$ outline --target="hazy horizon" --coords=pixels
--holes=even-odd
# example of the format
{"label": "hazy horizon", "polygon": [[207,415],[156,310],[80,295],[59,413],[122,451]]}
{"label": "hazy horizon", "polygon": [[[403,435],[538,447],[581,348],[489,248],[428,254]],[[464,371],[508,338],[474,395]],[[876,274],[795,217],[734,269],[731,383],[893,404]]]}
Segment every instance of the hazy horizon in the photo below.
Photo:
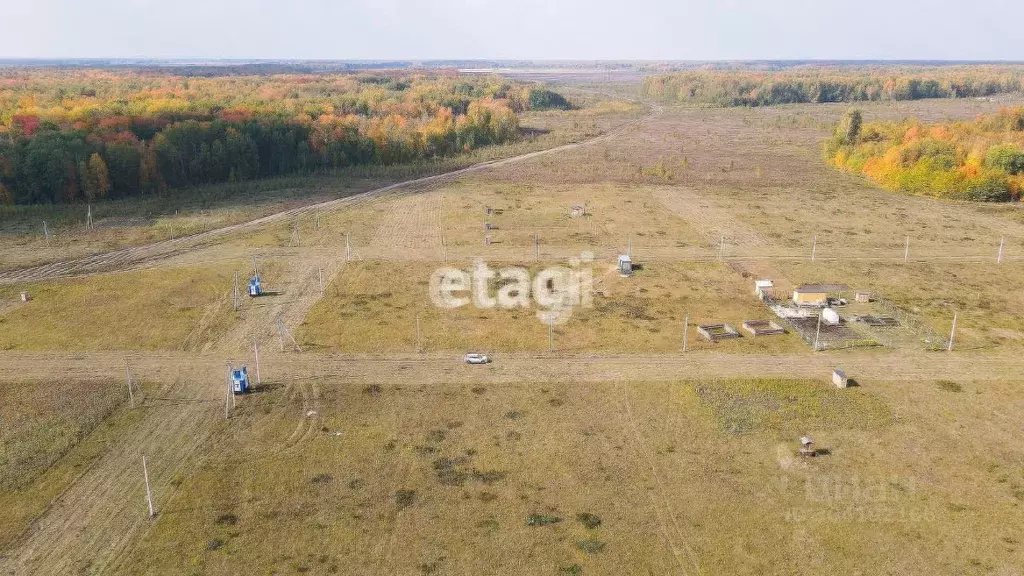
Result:
{"label": "hazy horizon", "polygon": [[287,4],[270,0],[180,0],[172,4],[150,0],[100,0],[86,4],[67,0],[39,0],[7,6],[5,32],[0,38],[0,59],[167,59],[419,61],[454,60],[635,61],[865,60],[928,61],[1014,61],[1024,59],[1024,40],[1015,26],[1024,16],[1024,5],[1005,0],[982,0],[973,4],[969,14],[949,0],[940,0],[923,9],[877,0],[864,0],[856,5],[823,5],[809,0],[781,0],[772,4],[739,0],[705,0],[676,3],[641,0],[629,3],[573,0],[556,4],[534,0],[525,0],[514,6],[489,0],[440,1],[376,0],[296,0]]}

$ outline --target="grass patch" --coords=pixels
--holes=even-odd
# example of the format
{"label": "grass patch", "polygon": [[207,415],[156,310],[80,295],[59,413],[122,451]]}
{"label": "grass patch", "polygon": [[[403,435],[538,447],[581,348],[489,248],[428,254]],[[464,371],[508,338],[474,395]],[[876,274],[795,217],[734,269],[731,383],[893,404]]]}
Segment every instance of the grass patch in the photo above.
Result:
{"label": "grass patch", "polygon": [[772,379],[724,380],[696,384],[695,389],[703,404],[711,409],[719,430],[729,434],[774,433],[789,434],[800,433],[808,428],[869,428],[885,424],[891,420],[891,413],[880,400],[858,389],[837,390],[822,382]]}
{"label": "grass patch", "polygon": [[[438,309],[430,300],[429,279],[439,262],[350,262],[308,314],[295,334],[303,348],[348,352],[377,352],[412,351],[417,348],[416,329],[418,316],[423,349],[427,351],[547,351],[548,343],[547,327],[537,317],[537,308],[483,309],[470,305],[451,310]],[[650,263],[633,278],[624,279],[614,272],[614,262],[594,263],[595,291],[592,308],[576,308],[568,322],[554,327],[553,341],[557,351],[576,352],[675,352],[681,345],[683,320],[689,314],[691,330],[688,345],[691,350],[711,349],[756,353],[781,353],[807,350],[799,337],[793,334],[710,343],[698,337],[694,324],[728,322],[738,327],[744,320],[769,318],[772,313],[750,294],[749,281],[719,263]],[[528,267],[534,273],[543,266],[531,263]],[[449,263],[469,270],[471,265]],[[491,295],[497,292],[496,284],[491,286]],[[490,262],[492,269],[503,265]]]}
{"label": "grass patch", "polygon": [[28,350],[197,349],[227,331],[234,318],[231,306],[232,269],[226,266],[221,268],[175,268],[159,270],[147,270],[56,281],[15,287],[0,286],[0,300],[6,304],[17,300],[19,291],[26,290],[33,296],[31,301],[0,309],[0,350]]}
{"label": "grass patch", "polygon": [[61,493],[97,458],[101,457],[141,415],[140,411],[120,410],[122,383],[104,382],[73,383],[60,381],[41,383],[0,383],[0,421],[3,425],[0,443],[0,509],[5,511],[0,517],[0,551],[10,546],[47,507]]}

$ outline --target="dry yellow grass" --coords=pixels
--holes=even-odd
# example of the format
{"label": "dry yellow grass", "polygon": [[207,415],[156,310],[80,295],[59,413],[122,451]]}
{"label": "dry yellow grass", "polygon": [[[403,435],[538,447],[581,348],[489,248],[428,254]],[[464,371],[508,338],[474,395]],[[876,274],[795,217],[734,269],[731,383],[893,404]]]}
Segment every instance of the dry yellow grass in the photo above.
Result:
{"label": "dry yellow grass", "polygon": [[[313,432],[291,442],[304,417],[293,391],[281,387],[245,399],[238,415],[209,450],[210,458],[182,482],[153,528],[119,565],[115,573],[387,573],[615,574],[904,573],[1008,573],[1023,560],[1018,544],[1024,477],[1008,416],[991,422],[985,412],[1006,400],[1010,386],[982,387],[964,383],[963,392],[951,392],[931,383],[872,382],[864,389],[837,390],[822,382],[764,380],[644,383],[394,386],[383,376],[375,387],[315,381],[321,402]],[[795,455],[798,434],[811,434],[829,455],[803,460]],[[914,386],[915,405],[898,408]],[[745,428],[722,426],[740,416]]]}
{"label": "dry yellow grass", "polygon": [[[197,347],[227,330],[234,317],[231,307],[232,267],[181,268],[138,271],[18,286],[0,287],[0,298],[6,308],[0,310],[0,350],[64,350],[149,349]],[[24,290],[32,295],[30,302],[20,303],[18,293]]]}
{"label": "dry yellow grass", "polygon": [[51,503],[69,485],[112,445],[128,424],[138,419],[140,415],[117,410],[124,403],[123,384],[107,381],[76,382],[58,381],[0,383],[0,487],[0,509],[5,511],[0,517],[0,550],[8,548]]}
{"label": "dry yellow grass", "polygon": [[[431,273],[444,264],[422,262],[410,263],[350,262],[328,288],[325,297],[316,304],[296,333],[303,347],[351,352],[408,352],[416,349],[416,319],[419,315],[424,351],[548,351],[547,327],[536,317],[537,306],[527,309],[479,309],[471,304],[454,310],[438,309],[430,300],[428,286]],[[752,294],[752,283],[719,263],[650,263],[628,280],[620,277],[614,269],[614,263],[597,261],[593,266],[596,292],[592,308],[576,308],[567,323],[555,325],[553,339],[557,352],[668,352],[681,350],[683,322],[688,313],[690,321],[688,347],[693,350],[713,349],[756,353],[801,351],[804,346],[794,334],[755,338],[749,336],[712,345],[697,334],[696,324],[730,323],[739,330],[744,320],[771,318],[772,314]],[[469,272],[473,263],[448,263]],[[546,265],[542,263],[530,265],[531,276]],[[504,266],[500,263],[488,263],[494,270]],[[497,292],[492,282],[490,294]]]}

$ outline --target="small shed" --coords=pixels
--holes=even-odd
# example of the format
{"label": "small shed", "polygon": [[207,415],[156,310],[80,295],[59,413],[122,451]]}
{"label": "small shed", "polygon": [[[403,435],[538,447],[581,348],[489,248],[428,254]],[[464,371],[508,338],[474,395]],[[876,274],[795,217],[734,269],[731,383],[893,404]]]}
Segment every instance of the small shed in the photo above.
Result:
{"label": "small shed", "polygon": [[766,280],[756,280],[755,283],[754,294],[760,298],[763,298],[773,289],[774,285],[773,281],[765,279]]}
{"label": "small shed", "polygon": [[249,282],[248,293],[250,297],[257,297],[262,295],[262,287],[260,278],[258,275],[252,277]]}
{"label": "small shed", "polygon": [[855,293],[855,301],[859,303],[867,303],[871,302],[871,293],[869,292],[859,291]]}
{"label": "small shed", "polygon": [[22,292],[21,291],[20,296],[22,302],[27,302],[31,300],[31,295],[27,292]]}
{"label": "small shed", "polygon": [[828,293],[841,292],[845,290],[849,290],[849,287],[843,284],[804,284],[793,291],[793,301],[796,306],[819,307],[823,307],[828,305]]}
{"label": "small shed", "polygon": [[839,388],[847,388],[849,384],[849,380],[845,373],[842,369],[837,368],[832,371],[832,381],[835,386]]}
{"label": "small shed", "polygon": [[630,255],[618,255],[618,269],[621,276],[626,277],[633,275],[633,264]]}
{"label": "small shed", "polygon": [[572,205],[570,212],[570,218],[578,218],[586,215],[586,210],[584,206],[578,205]]}

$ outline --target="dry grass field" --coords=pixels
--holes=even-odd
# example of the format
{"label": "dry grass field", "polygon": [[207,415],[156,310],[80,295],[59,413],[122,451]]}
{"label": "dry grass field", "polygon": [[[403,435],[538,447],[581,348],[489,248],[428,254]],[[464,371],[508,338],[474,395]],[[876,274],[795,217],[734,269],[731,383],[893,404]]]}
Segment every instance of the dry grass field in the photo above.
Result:
{"label": "dry grass field", "polygon": [[[120,264],[123,271],[0,285],[0,365],[21,368],[0,374],[4,466],[0,507],[17,511],[0,521],[0,574],[777,574],[1021,574],[1024,464],[1019,435],[1024,413],[1014,359],[1024,346],[1020,285],[1024,278],[1024,213],[1019,205],[968,205],[894,195],[824,165],[819,145],[847,107],[817,104],[750,109],[675,108],[608,102],[594,85],[576,85],[583,111],[530,114],[531,137],[518,145],[476,153],[466,161],[489,160],[604,134],[583,146],[522,158],[323,210],[309,211]],[[104,207],[99,231],[68,224],[48,248],[33,224],[65,208],[4,213],[0,230],[0,269],[12,269],[165,238],[171,227],[199,231],[446,168],[405,167],[393,174],[321,175],[253,186],[251,199],[223,189],[195,206]],[[753,294],[754,279],[772,278],[783,295],[802,282],[842,283],[883,296],[916,322],[946,336],[954,311],[959,319],[955,352],[933,352],[911,331],[894,332],[873,349],[814,352],[795,334],[707,343],[693,326],[772,318]],[[553,354],[535,309],[438,309],[429,301],[428,280],[439,266],[524,266],[532,274],[587,251],[594,253],[594,303],[553,329]],[[944,101],[862,105],[866,118],[970,118],[1009,101]],[[224,419],[224,362],[253,364],[252,345],[263,353],[263,383]],[[148,371],[150,397],[135,411],[122,409],[123,357],[134,352]],[[231,281],[237,270],[244,289],[255,255],[270,294],[231,310]],[[158,516],[146,519],[139,460],[150,456]],[[838,390],[827,383],[829,368],[846,365],[860,386]],[[618,276],[614,261],[629,245],[640,268],[631,279]],[[796,456],[797,439],[808,433],[825,453],[813,459]],[[491,366],[461,366],[463,352],[491,353]],[[299,353],[276,328],[278,320],[296,337]],[[689,316],[688,353],[680,352],[685,317]],[[588,214],[569,217],[576,203]],[[1004,262],[994,261],[1004,238]]]}
{"label": "dry grass field", "polygon": [[[407,386],[390,384],[384,375],[378,382],[359,386],[317,381],[319,407],[314,430],[296,440],[296,422],[307,417],[279,386],[245,399],[236,419],[220,427],[208,459],[179,484],[173,496],[163,500],[161,517],[117,568],[120,573],[251,574],[603,574],[910,573],[1009,574],[1023,559],[1019,544],[1024,468],[1009,418],[988,415],[1013,392],[1013,386],[924,382],[866,382],[863,389],[837,390],[820,381],[758,380]],[[796,457],[796,437],[810,433],[828,454],[809,460]],[[976,430],[986,438],[963,438],[965,429]]]}
{"label": "dry grass field", "polygon": [[[547,328],[535,314],[542,308],[482,309],[469,305],[449,311],[437,308],[430,300],[428,281],[437,263],[410,263],[354,262],[347,264],[296,332],[303,348],[353,353],[411,352],[417,350],[416,317],[420,316],[421,346],[424,351],[547,352],[549,347]],[[561,353],[667,353],[681,350],[683,323],[689,314],[688,348],[695,350],[713,349],[754,353],[800,351],[803,345],[795,335],[744,338],[711,343],[698,336],[695,325],[729,323],[739,330],[744,320],[768,319],[772,314],[752,294],[752,285],[721,263],[651,263],[626,280],[605,262],[594,266],[595,293],[591,307],[575,309],[567,322],[553,327],[554,348]],[[472,262],[447,263],[469,273],[474,267]],[[542,263],[529,266],[531,277],[546,264]],[[492,296],[496,293],[496,281],[491,281],[489,291]],[[488,264],[496,270],[505,265],[494,261]]]}
{"label": "dry grass field", "polygon": [[[142,350],[195,348],[225,332],[232,321],[231,270],[213,268],[175,268],[139,271],[0,288],[0,295],[7,309],[0,309],[0,350]],[[29,302],[19,302],[19,291],[26,291],[32,296]]]}
{"label": "dry grass field", "polygon": [[49,504],[115,442],[125,427],[140,416],[118,409],[122,403],[122,382],[100,381],[72,382],[61,379],[47,382],[0,382],[0,506],[5,512],[0,518],[0,550],[11,546],[33,520],[46,510]]}

